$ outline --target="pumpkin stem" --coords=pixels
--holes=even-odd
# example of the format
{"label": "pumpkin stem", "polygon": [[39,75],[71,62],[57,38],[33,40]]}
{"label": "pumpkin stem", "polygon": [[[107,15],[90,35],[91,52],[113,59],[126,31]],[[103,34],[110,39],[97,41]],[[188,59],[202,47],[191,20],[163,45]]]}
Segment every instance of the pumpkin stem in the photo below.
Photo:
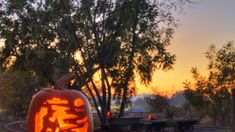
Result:
{"label": "pumpkin stem", "polygon": [[54,87],[56,89],[62,89],[64,86],[64,84],[74,79],[76,75],[74,73],[70,73],[66,75],[57,80]]}

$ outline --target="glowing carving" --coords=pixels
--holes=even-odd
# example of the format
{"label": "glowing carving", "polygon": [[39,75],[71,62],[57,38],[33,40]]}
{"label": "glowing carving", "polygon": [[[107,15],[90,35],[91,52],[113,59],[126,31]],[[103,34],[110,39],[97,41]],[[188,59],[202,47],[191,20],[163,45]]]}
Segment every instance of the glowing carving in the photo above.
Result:
{"label": "glowing carving", "polygon": [[[28,129],[29,132],[92,132],[93,130],[93,121],[91,113],[88,102],[84,95],[77,91],[69,90],[63,90],[47,89],[40,92],[35,96],[31,103],[27,121]],[[52,92],[53,90],[53,94],[47,97],[48,93],[48,92]],[[31,123],[33,122],[34,124]]]}

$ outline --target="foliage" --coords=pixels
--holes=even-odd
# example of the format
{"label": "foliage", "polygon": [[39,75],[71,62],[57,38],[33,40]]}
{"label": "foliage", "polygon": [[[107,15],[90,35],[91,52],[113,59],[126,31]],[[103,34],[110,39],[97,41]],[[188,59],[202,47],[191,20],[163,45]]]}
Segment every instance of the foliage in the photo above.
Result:
{"label": "foliage", "polygon": [[211,45],[206,53],[206,57],[208,58],[209,62],[208,68],[209,72],[208,76],[203,76],[198,72],[197,68],[192,68],[191,72],[195,81],[192,85],[190,82],[185,82],[185,95],[186,99],[202,117],[207,115],[212,119],[214,124],[218,123],[222,124],[226,124],[230,121],[231,105],[231,90],[235,85],[235,48],[232,42],[227,43],[229,44],[224,45],[221,49],[216,49],[215,45]]}
{"label": "foliage", "polygon": [[165,96],[163,96],[159,94],[155,94],[155,95],[145,98],[149,107],[149,110],[153,112],[156,112],[161,113],[165,112],[166,108],[167,110],[169,106],[170,108],[169,99]]}
{"label": "foliage", "polygon": [[33,94],[37,89],[34,88],[39,88],[40,83],[42,85],[38,77],[29,72],[15,71],[9,71],[7,72],[1,72],[0,75],[0,101],[1,107],[2,107],[8,111],[10,113],[16,116],[25,116],[27,113],[30,101]]}
{"label": "foliage", "polygon": [[164,114],[165,116],[165,118],[169,119],[173,119],[176,115],[176,110],[177,110],[175,106],[170,105],[170,99],[166,96],[162,95],[158,93],[156,93],[153,95],[145,98],[145,99],[148,105],[148,107],[151,112],[160,113]]}
{"label": "foliage", "polygon": [[173,119],[176,113],[176,108],[173,106],[168,106],[170,107],[166,107],[165,110],[165,117],[168,119]]}
{"label": "foliage", "polygon": [[[0,62],[1,68],[5,70],[10,69],[16,70],[33,71],[38,75],[43,77],[45,82],[53,84],[53,80],[62,74],[72,70],[77,73],[77,77],[79,87],[85,87],[85,91],[88,91],[92,99],[102,124],[105,124],[106,118],[106,112],[110,110],[111,98],[111,88],[114,92],[113,98],[120,102],[120,107],[119,116],[123,115],[124,108],[128,101],[129,97],[135,94],[135,89],[134,76],[140,76],[143,83],[149,83],[152,79],[152,73],[157,69],[161,69],[166,70],[171,69],[175,61],[175,55],[168,52],[166,48],[170,43],[174,30],[177,25],[173,16],[173,12],[179,9],[186,3],[191,2],[190,0],[172,1],[120,0],[20,0],[14,1],[10,0],[1,0],[0,19],[0,37],[5,40],[5,45],[0,53]],[[98,81],[94,81],[95,77]],[[101,109],[97,109],[99,105]]]}
{"label": "foliage", "polygon": [[132,102],[133,107],[138,108],[147,108],[148,106],[147,102],[145,98],[137,98],[136,100]]}

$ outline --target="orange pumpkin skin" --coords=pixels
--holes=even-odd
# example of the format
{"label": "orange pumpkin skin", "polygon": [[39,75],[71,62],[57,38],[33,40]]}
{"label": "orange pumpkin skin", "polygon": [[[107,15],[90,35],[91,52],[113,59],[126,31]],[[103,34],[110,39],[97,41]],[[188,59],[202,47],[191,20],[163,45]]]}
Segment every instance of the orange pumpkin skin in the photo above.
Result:
{"label": "orange pumpkin skin", "polygon": [[27,117],[27,131],[30,132],[93,132],[94,130],[93,119],[91,109],[89,102],[85,96],[85,95],[78,91],[74,90],[62,89],[47,88],[41,90],[33,96],[29,109]]}

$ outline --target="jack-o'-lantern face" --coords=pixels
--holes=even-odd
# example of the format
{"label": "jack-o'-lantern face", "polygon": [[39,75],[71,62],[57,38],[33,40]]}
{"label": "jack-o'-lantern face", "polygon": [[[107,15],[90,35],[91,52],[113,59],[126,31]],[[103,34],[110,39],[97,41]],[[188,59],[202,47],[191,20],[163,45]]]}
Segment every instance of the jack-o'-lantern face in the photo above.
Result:
{"label": "jack-o'-lantern face", "polygon": [[[29,111],[27,123],[28,127],[28,131],[37,132],[88,132],[93,131],[93,125],[91,113],[88,102],[83,94],[82,96],[81,93],[77,91],[76,90],[75,94],[73,90],[60,90],[48,89],[41,92],[40,92],[35,96],[34,97],[31,103],[30,109]],[[54,93],[47,94],[45,94],[49,92],[53,92]]]}

